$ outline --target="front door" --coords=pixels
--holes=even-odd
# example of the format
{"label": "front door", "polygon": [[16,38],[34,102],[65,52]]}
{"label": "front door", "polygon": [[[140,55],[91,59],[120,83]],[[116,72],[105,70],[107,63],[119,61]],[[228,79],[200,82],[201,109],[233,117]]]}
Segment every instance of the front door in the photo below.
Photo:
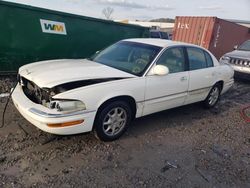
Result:
{"label": "front door", "polygon": [[152,75],[148,75],[146,78],[146,83],[145,100],[143,114],[144,115],[150,114],[156,112],[175,107],[183,105],[187,95],[188,88],[189,76],[186,65],[185,60],[184,52],[183,48],[179,47],[172,48],[166,49],[156,63],[156,65],[162,65],[167,66],[169,70],[169,74],[164,76]]}

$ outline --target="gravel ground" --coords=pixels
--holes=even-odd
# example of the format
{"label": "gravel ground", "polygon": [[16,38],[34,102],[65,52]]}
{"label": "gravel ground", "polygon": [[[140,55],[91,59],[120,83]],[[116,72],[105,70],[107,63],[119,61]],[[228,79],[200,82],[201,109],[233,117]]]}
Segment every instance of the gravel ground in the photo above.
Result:
{"label": "gravel ground", "polygon": [[[114,142],[106,143],[97,140],[92,133],[70,136],[55,136],[42,132],[26,121],[16,110],[11,101],[7,109],[4,128],[0,129],[0,187],[118,187],[250,187],[250,124],[245,122],[240,115],[240,109],[250,103],[250,82],[236,82],[232,89],[222,97],[215,109],[205,110],[199,103],[157,113],[134,121],[127,133],[120,139]],[[7,92],[13,84],[14,78],[0,78],[0,94]],[[2,114],[6,98],[0,98],[0,114]]]}

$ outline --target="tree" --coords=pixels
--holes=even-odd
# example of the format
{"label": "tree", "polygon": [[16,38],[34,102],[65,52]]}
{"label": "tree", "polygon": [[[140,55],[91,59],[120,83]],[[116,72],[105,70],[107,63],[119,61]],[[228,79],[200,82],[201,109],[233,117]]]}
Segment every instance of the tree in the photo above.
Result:
{"label": "tree", "polygon": [[110,7],[107,7],[102,10],[102,14],[104,15],[107,20],[111,20],[112,19],[111,15],[113,14],[114,10],[114,9]]}

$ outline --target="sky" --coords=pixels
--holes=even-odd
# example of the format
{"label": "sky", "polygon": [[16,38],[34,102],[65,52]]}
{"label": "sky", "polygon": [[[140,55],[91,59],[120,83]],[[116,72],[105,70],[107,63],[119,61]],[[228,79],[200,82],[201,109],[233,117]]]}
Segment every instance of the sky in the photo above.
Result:
{"label": "sky", "polygon": [[128,19],[131,20],[148,20],[158,18],[175,18],[175,16],[216,16],[220,18],[227,19],[243,20],[250,21],[250,0],[181,0],[113,0],[4,0],[19,3],[56,10],[93,17],[100,18],[105,18],[101,11],[105,8],[111,7],[114,11],[111,17],[116,20]]}

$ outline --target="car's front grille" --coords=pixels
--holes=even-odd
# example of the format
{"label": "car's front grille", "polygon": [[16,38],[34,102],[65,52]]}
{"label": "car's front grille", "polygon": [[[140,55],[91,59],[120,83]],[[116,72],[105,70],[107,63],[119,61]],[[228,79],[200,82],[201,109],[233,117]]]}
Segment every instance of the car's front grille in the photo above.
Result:
{"label": "car's front grille", "polygon": [[230,58],[230,63],[238,66],[246,67],[250,67],[250,60],[247,60],[235,58]]}
{"label": "car's front grille", "polygon": [[40,104],[44,103],[42,102],[46,102],[50,99],[49,98],[48,92],[43,89],[39,87],[34,83],[23,77],[19,77],[19,83],[22,87],[24,93],[29,99],[35,103]]}

